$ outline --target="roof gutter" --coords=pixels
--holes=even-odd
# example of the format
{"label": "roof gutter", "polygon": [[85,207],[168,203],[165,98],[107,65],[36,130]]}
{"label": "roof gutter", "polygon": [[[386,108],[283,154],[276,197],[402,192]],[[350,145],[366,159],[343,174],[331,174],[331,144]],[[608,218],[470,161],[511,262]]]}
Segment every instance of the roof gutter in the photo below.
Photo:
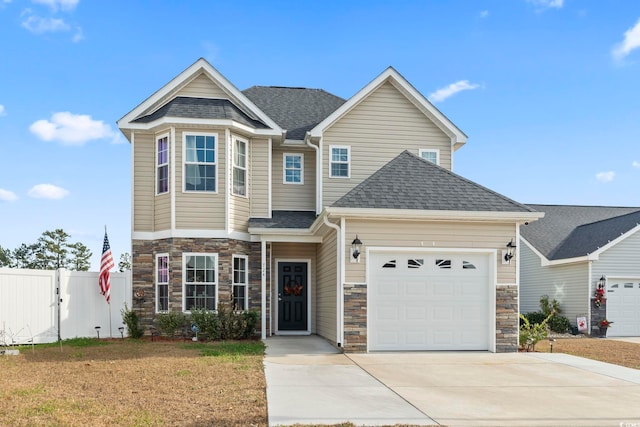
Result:
{"label": "roof gutter", "polygon": [[498,212],[476,211],[434,210],[408,209],[389,209],[359,208],[327,207],[326,211],[329,216],[368,219],[387,219],[410,220],[457,221],[455,220],[472,221],[507,221],[528,222],[535,221],[544,217],[544,213],[540,212]]}

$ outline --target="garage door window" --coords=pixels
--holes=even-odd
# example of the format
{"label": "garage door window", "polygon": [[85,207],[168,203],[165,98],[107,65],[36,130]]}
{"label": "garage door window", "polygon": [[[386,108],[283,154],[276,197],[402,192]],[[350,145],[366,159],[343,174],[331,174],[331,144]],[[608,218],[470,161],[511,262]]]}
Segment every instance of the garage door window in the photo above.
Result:
{"label": "garage door window", "polygon": [[462,269],[476,269],[475,265],[472,263],[467,261],[463,261]]}
{"label": "garage door window", "polygon": [[438,267],[441,269],[451,269],[451,260],[449,259],[436,259],[435,263],[437,267]]}
{"label": "garage door window", "polygon": [[382,268],[396,268],[396,260],[390,260],[384,264]]}
{"label": "garage door window", "polygon": [[407,264],[408,268],[413,269],[417,269],[421,268],[424,264],[424,259],[409,259]]}

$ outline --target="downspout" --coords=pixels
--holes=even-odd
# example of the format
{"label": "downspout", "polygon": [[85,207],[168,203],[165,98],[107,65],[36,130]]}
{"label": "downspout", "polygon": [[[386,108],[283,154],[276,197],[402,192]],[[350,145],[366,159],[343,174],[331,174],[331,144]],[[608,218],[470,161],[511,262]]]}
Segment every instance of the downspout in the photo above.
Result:
{"label": "downspout", "polygon": [[266,240],[261,239],[261,313],[262,311],[261,320],[261,338],[262,340],[266,339],[266,329],[267,321],[266,317],[267,313],[266,306],[267,308],[266,281],[266,244]]}
{"label": "downspout", "polygon": [[321,153],[318,146],[312,144],[309,136],[307,134],[307,138],[305,138],[306,145],[314,149],[316,153],[316,175],[315,179],[316,189],[316,198],[315,202],[316,206],[316,216],[321,212],[321,204],[322,182],[321,178],[322,174],[321,163]]}
{"label": "downspout", "polygon": [[342,297],[341,299],[342,291],[342,236],[341,229],[339,226],[328,221],[327,216],[323,216],[323,220],[325,225],[336,230],[337,250],[337,281],[336,310],[337,308],[336,317],[336,339],[338,347],[342,347],[342,337],[343,337],[341,325]]}
{"label": "downspout", "polygon": [[591,323],[592,317],[592,312],[591,297],[592,291],[591,287],[592,279],[592,267],[593,261],[589,260],[588,263],[588,277],[587,290],[588,288],[587,297],[587,304],[588,310],[587,315],[588,335],[592,335],[592,327]]}

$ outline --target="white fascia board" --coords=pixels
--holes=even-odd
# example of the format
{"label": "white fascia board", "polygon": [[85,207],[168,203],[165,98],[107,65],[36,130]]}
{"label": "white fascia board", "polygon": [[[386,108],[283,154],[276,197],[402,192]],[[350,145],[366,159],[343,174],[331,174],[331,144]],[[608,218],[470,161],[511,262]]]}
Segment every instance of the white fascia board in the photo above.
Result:
{"label": "white fascia board", "polygon": [[131,122],[146,110],[178,87],[188,82],[201,73],[205,73],[209,78],[223,87],[236,101],[240,103],[273,130],[273,131],[282,136],[283,130],[277,124],[251,101],[227,79],[220,73],[207,61],[202,57],[136,107],[117,122],[118,127],[123,128],[130,128]]}
{"label": "white fascia board", "polygon": [[510,221],[519,222],[534,221],[543,217],[545,213],[537,212],[502,212],[468,211],[428,210],[386,209],[352,208],[327,207],[326,212],[331,216],[358,218],[382,219],[386,218],[391,219],[414,220],[471,221]]}
{"label": "white fascia board", "polygon": [[132,240],[155,240],[171,238],[201,238],[224,239],[233,239],[245,241],[251,241],[251,236],[249,233],[234,231],[228,233],[224,230],[208,230],[186,229],[176,229],[172,230],[166,230],[155,232],[132,232]]}
{"label": "white fascia board", "polygon": [[282,136],[278,132],[271,129],[256,129],[230,119],[203,119],[179,117],[173,117],[165,116],[148,123],[133,123],[128,125],[126,129],[139,130],[151,130],[156,127],[164,125],[171,125],[180,124],[206,126],[216,126],[233,128],[233,129],[255,135],[276,136]]}
{"label": "white fascia board", "polygon": [[271,243],[276,242],[301,243],[322,243],[323,240],[321,236],[303,235],[293,235],[279,234],[273,233],[274,229],[269,229],[270,233],[252,235],[251,240],[253,242],[262,242],[262,241]]}
{"label": "white fascia board", "polygon": [[557,260],[550,260],[547,258],[529,242],[525,238],[520,235],[520,240],[525,244],[540,258],[542,267],[559,265],[575,263],[589,261],[598,259],[597,255],[594,258],[593,254],[585,256],[579,257],[569,258]]}
{"label": "white fascia board", "polygon": [[597,249],[596,251],[589,255],[589,257],[596,257],[589,259],[597,260],[600,254],[635,234],[636,232],[640,231],[640,224],[637,224],[635,227],[625,233],[622,234],[602,247]]}
{"label": "white fascia board", "polygon": [[468,137],[459,129],[401,75],[393,67],[388,67],[387,69],[354,95],[335,111],[309,131],[310,137],[321,137],[325,129],[347,113],[384,83],[389,81],[404,94],[415,105],[441,129],[448,135],[458,144],[464,144]]}

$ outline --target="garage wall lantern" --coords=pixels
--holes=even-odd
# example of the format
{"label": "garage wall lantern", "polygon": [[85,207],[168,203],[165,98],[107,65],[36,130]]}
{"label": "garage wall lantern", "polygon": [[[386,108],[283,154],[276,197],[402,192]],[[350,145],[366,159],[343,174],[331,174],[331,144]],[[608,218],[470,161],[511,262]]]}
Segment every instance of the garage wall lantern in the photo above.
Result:
{"label": "garage wall lantern", "polygon": [[360,240],[356,234],[356,238],[352,241],[351,250],[351,262],[354,263],[359,263],[360,259],[362,242]]}
{"label": "garage wall lantern", "polygon": [[598,287],[600,288],[604,288],[606,284],[606,278],[603,274],[599,280],[598,283]]}
{"label": "garage wall lantern", "polygon": [[516,246],[513,242],[513,238],[509,241],[506,246],[507,250],[503,252],[503,263],[508,264],[515,255],[515,252]]}

